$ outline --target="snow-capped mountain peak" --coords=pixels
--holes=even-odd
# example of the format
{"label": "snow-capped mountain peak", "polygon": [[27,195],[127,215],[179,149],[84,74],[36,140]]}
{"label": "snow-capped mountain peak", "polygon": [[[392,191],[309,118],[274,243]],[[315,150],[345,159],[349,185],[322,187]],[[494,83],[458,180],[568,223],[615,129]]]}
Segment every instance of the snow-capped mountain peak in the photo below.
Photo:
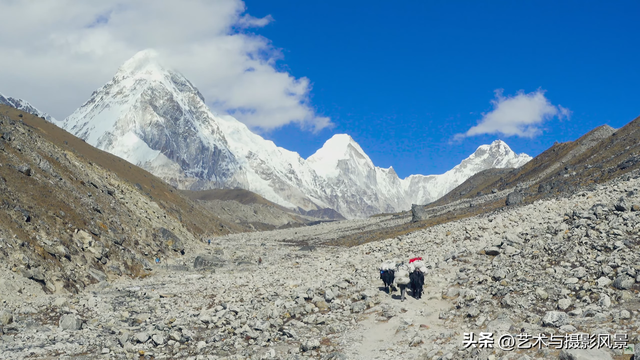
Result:
{"label": "snow-capped mountain peak", "polygon": [[137,74],[145,73],[149,74],[154,73],[160,75],[166,71],[159,62],[158,59],[159,54],[155,50],[147,49],[148,50],[143,50],[137,53],[131,58],[121,65],[116,74],[116,77],[121,76],[133,76]]}
{"label": "snow-capped mountain peak", "polygon": [[443,174],[426,176],[420,175],[411,175],[403,181],[408,193],[413,195],[412,203],[419,204],[425,204],[437,200],[475,174],[481,171],[491,168],[517,168],[523,165],[532,158],[525,154],[517,154],[511,150],[509,146],[504,142],[500,140],[495,140],[491,144],[479,146],[476,151],[453,168]]}
{"label": "snow-capped mountain peak", "polygon": [[485,168],[497,167],[501,168],[510,167],[518,168],[530,160],[532,158],[526,154],[516,154],[503,140],[495,140],[489,145],[482,145],[478,147],[476,151],[459,165],[457,166],[472,162],[478,167],[482,167],[489,166]]}
{"label": "snow-capped mountain peak", "polygon": [[473,156],[482,156],[488,153],[499,155],[508,155],[511,151],[510,147],[506,143],[501,140],[495,140],[490,144],[480,145],[474,153]]}
{"label": "snow-capped mountain peak", "polygon": [[372,161],[356,141],[350,136],[346,134],[336,134],[326,141],[323,146],[306,160],[319,175],[327,177],[334,177],[339,175],[339,165],[340,161],[351,161],[357,163],[359,167],[371,169],[375,167]]}
{"label": "snow-capped mountain peak", "polygon": [[391,167],[384,169],[376,166],[358,143],[347,134],[335,134],[315,153],[305,160],[296,153],[282,148],[252,132],[243,124],[229,115],[216,115],[208,108],[196,87],[178,72],[162,66],[155,51],[146,50],[138,53],[120,67],[113,79],[95,91],[87,101],[61,124],[64,128],[98,148],[110,152],[146,169],[179,188],[197,190],[215,188],[241,188],[253,191],[276,203],[290,208],[308,211],[330,208],[349,218],[364,217],[383,212],[395,212],[409,209],[412,203],[427,203],[435,200],[477,172],[490,167],[508,167],[527,159],[517,156],[501,141],[479,147],[477,151],[448,173],[431,176],[414,175],[401,180]]}
{"label": "snow-capped mountain peak", "polygon": [[238,166],[230,152],[225,138],[199,92],[184,76],[172,70],[165,69],[157,60],[157,54],[150,49],[138,53],[122,65],[112,80],[94,92],[90,99],[64,121],[63,127],[93,145],[150,170],[171,183],[189,188],[200,183],[208,183],[212,186],[221,186],[233,176],[234,169]]}

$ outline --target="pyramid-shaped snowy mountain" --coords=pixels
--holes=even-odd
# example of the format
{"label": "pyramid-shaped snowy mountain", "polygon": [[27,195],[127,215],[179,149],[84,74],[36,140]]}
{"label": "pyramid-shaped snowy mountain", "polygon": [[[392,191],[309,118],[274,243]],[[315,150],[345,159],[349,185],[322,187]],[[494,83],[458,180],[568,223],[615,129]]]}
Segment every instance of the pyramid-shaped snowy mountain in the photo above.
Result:
{"label": "pyramid-shaped snowy mountain", "polygon": [[253,133],[242,123],[227,115],[214,115],[207,106],[202,95],[184,76],[159,64],[155,52],[148,50],[139,53],[122,65],[112,80],[94,92],[89,100],[59,125],[92,145],[121,157],[148,170],[179,188],[196,190],[215,188],[242,188],[255,192],[272,201],[289,208],[308,211],[330,208],[349,218],[363,217],[383,212],[395,212],[409,209],[412,203],[426,203],[436,200],[477,172],[494,167],[519,167],[531,158],[525,154],[517,155],[502,141],[479,147],[477,151],[453,169],[442,175],[414,175],[401,180],[393,170],[376,167],[359,145],[348,135],[341,134],[333,136],[316,153],[305,160],[296,153],[283,149]]}

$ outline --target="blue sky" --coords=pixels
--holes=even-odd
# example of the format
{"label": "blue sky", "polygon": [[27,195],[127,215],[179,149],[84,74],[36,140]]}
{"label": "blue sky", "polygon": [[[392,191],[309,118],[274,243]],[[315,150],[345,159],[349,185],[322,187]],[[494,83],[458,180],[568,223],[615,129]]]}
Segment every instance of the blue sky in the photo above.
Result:
{"label": "blue sky", "polygon": [[[380,167],[393,166],[401,177],[416,173],[433,174],[445,172],[470,154],[480,145],[499,139],[506,141],[514,151],[537,155],[555,143],[574,140],[595,127],[604,124],[619,128],[640,115],[639,98],[640,70],[640,31],[637,27],[640,2],[522,1],[463,2],[457,1],[409,1],[396,4],[379,1],[306,1],[280,0],[269,1],[245,0],[248,13],[257,18],[272,15],[273,22],[251,31],[270,40],[284,55],[276,67],[297,77],[308,77],[312,83],[311,104],[318,114],[329,117],[334,125],[315,133],[291,124],[262,134],[279,145],[308,157],[335,133],[349,133]],[[570,118],[551,117],[538,126],[542,132],[535,137],[507,136],[500,134],[483,134],[452,141],[456,134],[464,133],[477,124],[483,115],[492,111],[496,89],[503,89],[503,97],[515,96],[521,90],[528,94],[541,90],[550,104],[571,110]]]}
{"label": "blue sky", "polygon": [[603,123],[619,128],[639,115],[640,35],[637,24],[639,1],[413,1],[253,0],[129,1],[36,0],[0,2],[0,33],[12,34],[0,38],[0,93],[24,99],[62,121],[90,97],[91,93],[111,79],[120,65],[141,50],[152,48],[162,55],[162,63],[181,72],[197,86],[215,112],[228,112],[279,145],[308,157],[335,133],[350,133],[379,167],[393,166],[401,177],[416,173],[435,174],[446,172],[482,145],[501,138],[516,151],[536,156],[557,141],[571,141]]}

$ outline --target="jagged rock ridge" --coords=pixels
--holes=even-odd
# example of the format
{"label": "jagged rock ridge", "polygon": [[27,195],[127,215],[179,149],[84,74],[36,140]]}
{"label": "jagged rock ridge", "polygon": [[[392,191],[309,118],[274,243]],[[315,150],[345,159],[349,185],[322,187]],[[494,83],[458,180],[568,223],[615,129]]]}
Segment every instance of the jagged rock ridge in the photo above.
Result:
{"label": "jagged rock ridge", "polygon": [[18,99],[10,97],[7,97],[0,93],[0,105],[6,105],[17,109],[31,114],[45,119],[48,121],[56,122],[56,119],[46,113],[39,110],[32,105],[28,102],[22,99]]}

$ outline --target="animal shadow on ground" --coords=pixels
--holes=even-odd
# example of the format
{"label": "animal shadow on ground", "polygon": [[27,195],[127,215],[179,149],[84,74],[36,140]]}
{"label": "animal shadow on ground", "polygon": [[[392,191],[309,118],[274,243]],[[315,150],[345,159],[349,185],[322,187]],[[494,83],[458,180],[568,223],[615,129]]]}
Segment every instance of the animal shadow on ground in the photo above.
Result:
{"label": "animal shadow on ground", "polygon": [[[379,291],[381,291],[387,293],[388,293],[385,287],[384,286],[380,286],[379,288],[378,286]],[[394,287],[390,287],[390,293],[392,293],[398,291],[398,289]]]}
{"label": "animal shadow on ground", "polygon": [[[406,299],[412,298],[415,299],[415,297],[412,293],[411,291],[407,290],[406,295]],[[395,300],[401,300],[401,295],[399,294],[394,294],[390,297]],[[380,287],[379,289],[382,291],[384,291],[384,288]]]}

